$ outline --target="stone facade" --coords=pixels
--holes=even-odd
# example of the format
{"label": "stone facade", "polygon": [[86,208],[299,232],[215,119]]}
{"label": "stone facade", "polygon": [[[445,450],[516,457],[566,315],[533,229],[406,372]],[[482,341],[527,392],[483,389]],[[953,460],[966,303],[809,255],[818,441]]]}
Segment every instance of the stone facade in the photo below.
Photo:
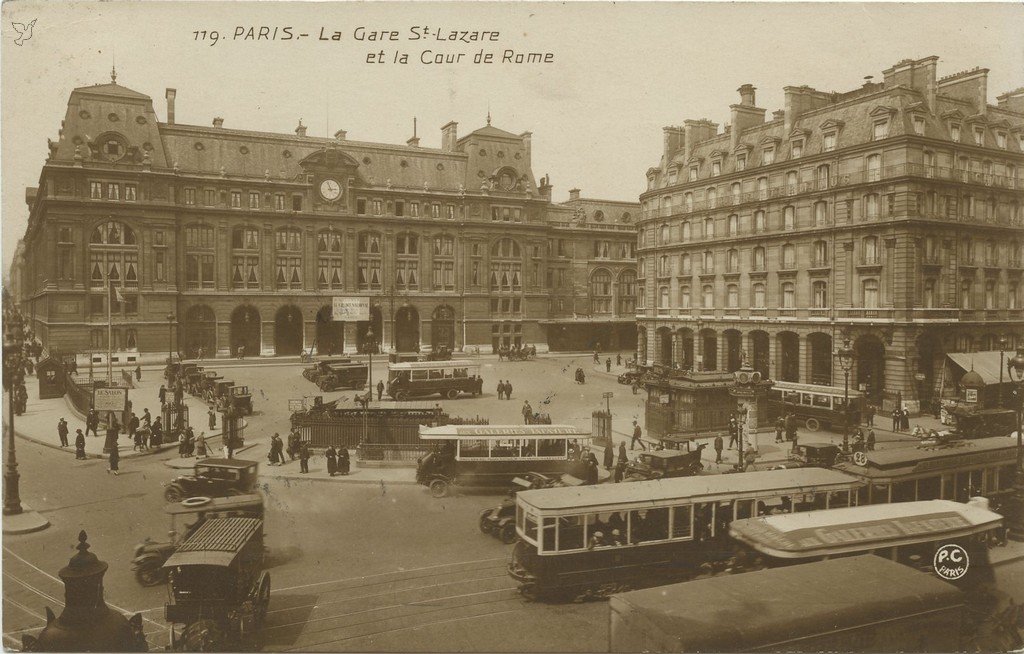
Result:
{"label": "stone facade", "polygon": [[1022,312],[1024,257],[1024,88],[999,96],[995,106],[987,103],[987,69],[976,69],[937,79],[937,57],[902,61],[884,72],[884,80],[846,93],[827,93],[806,87],[785,87],[785,107],[766,120],[765,110],[756,106],[754,86],[741,86],[739,103],[731,106],[731,124],[722,132],[709,120],[687,120],[682,127],[665,127],[662,163],[648,171],[648,190],[643,194],[638,257],[639,315],[638,355],[641,360],[734,371],[745,349],[753,366],[777,380],[842,386],[844,373],[832,360],[844,338],[850,338],[857,356],[850,382],[887,408],[902,400],[913,409],[934,399],[945,352],[997,349],[998,335],[1006,335],[1011,348],[1023,343]]}

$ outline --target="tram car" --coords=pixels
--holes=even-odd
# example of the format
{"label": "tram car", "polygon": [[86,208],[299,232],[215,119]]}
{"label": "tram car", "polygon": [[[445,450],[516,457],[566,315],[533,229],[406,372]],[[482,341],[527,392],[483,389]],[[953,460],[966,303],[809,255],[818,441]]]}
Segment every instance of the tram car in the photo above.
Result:
{"label": "tram car", "polygon": [[523,491],[516,494],[516,527],[518,538],[507,572],[519,583],[520,592],[529,599],[559,600],[597,598],[635,587],[664,584],[692,577],[704,562],[730,558],[732,550],[727,527],[732,520],[766,515],[775,509],[792,512],[853,505],[861,483],[838,471],[810,468],[780,470],[750,472],[739,475],[709,475],[601,485]]}

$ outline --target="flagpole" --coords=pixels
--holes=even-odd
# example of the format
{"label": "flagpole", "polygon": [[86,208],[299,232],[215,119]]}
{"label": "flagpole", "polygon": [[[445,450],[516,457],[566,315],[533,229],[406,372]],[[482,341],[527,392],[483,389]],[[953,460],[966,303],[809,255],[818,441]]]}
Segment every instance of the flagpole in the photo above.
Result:
{"label": "flagpole", "polygon": [[108,343],[107,354],[107,385],[109,388],[112,384],[112,304],[113,300],[112,295],[114,289],[108,274],[107,281],[108,286],[107,307],[108,328],[107,339]]}

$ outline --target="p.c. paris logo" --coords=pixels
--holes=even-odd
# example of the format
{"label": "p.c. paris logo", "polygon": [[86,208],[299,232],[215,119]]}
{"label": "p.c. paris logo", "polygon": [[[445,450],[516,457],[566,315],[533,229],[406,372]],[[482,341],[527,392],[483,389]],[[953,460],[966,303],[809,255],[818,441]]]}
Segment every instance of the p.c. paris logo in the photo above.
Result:
{"label": "p.c. paris logo", "polygon": [[943,579],[952,581],[961,578],[967,573],[969,565],[969,557],[966,551],[962,546],[955,544],[945,544],[937,549],[933,559],[933,566],[936,573]]}

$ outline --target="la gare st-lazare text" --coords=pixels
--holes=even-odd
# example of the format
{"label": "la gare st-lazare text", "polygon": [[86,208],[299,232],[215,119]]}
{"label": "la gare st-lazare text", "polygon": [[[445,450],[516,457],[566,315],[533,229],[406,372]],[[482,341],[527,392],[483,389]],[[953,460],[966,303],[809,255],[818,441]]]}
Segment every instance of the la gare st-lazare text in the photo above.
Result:
{"label": "la gare st-lazare text", "polygon": [[[489,42],[499,42],[500,30],[468,30],[415,26],[402,30],[358,26],[352,29],[350,38],[346,38],[347,31],[322,26],[308,31],[292,26],[235,26],[231,37],[232,41],[287,41],[307,39],[336,42],[350,40],[358,42],[370,42],[427,41],[472,43]],[[212,45],[227,38],[225,34],[217,30],[196,30],[192,32],[195,41],[208,42]]]}

